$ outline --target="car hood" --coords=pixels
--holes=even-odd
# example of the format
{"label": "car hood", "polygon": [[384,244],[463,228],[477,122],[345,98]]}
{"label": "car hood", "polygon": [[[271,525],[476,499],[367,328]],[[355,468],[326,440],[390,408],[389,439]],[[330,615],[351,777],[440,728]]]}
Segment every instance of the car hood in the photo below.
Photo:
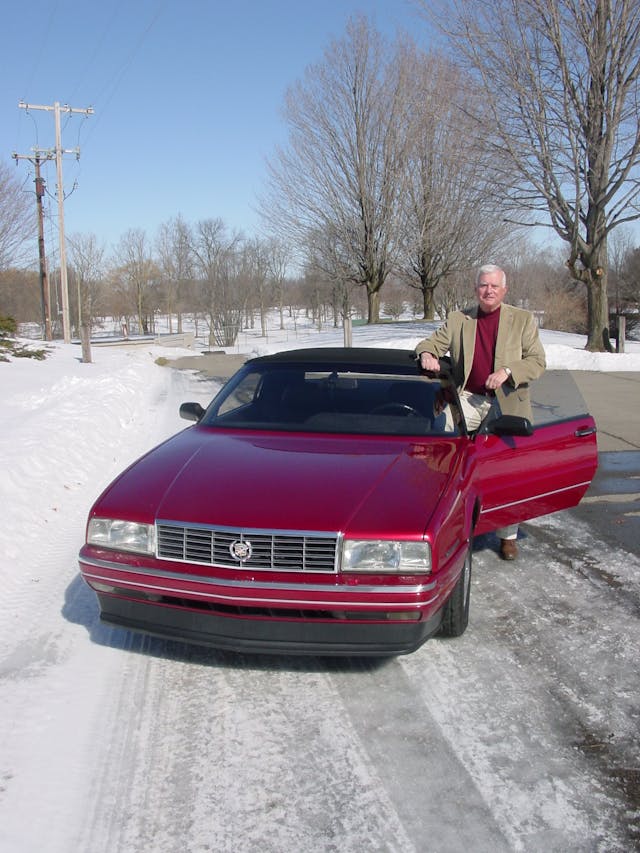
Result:
{"label": "car hood", "polygon": [[159,520],[240,528],[342,532],[351,536],[412,535],[423,531],[442,494],[460,450],[455,439],[416,440],[373,436],[338,436],[215,430],[197,426],[186,429],[143,457],[118,477],[96,502],[91,514],[149,522]]}

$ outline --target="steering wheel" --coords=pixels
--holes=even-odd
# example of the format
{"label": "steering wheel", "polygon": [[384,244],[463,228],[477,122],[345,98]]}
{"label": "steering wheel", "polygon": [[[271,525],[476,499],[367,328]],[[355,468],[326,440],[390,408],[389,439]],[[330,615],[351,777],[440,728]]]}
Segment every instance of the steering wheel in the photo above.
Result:
{"label": "steering wheel", "polygon": [[398,414],[410,417],[422,417],[422,414],[416,409],[408,404],[397,402],[390,402],[381,405],[375,408],[371,412],[371,414]]}

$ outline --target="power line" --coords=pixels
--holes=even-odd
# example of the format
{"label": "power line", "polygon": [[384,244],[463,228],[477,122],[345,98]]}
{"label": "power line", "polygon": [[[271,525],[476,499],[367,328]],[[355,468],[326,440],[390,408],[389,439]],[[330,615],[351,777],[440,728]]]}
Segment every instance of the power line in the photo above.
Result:
{"label": "power line", "polygon": [[[121,84],[150,33],[163,12],[167,2],[161,2],[152,14],[150,19],[125,56],[120,62],[118,67],[111,75],[93,101],[100,105],[100,115],[103,118],[112,100],[115,96]],[[100,116],[85,136],[85,143],[88,143],[91,136],[97,129],[101,120]]]}
{"label": "power line", "polygon": [[75,154],[78,159],[80,155],[80,149],[62,149],[60,113],[81,113],[88,116],[94,113],[93,108],[75,108],[56,102],[52,105],[40,105],[28,104],[21,101],[18,106],[26,110],[36,110],[53,111],[55,123],[55,147],[42,152],[51,155],[48,159],[56,158],[57,177],[59,250],[63,329],[64,343],[71,343],[71,326],[70,321],[64,224],[64,191],[62,169],[63,154]]}
{"label": "power line", "polygon": [[36,147],[34,151],[35,157],[15,153],[11,156],[17,161],[21,159],[27,159],[35,166],[35,191],[37,207],[38,239],[39,269],[41,296],[41,303],[43,326],[45,340],[49,341],[53,339],[51,322],[50,299],[50,290],[47,271],[45,248],[43,206],[42,201],[44,194],[45,182],[41,175],[41,154],[44,154],[45,161],[53,158],[53,154],[49,152],[42,152]]}

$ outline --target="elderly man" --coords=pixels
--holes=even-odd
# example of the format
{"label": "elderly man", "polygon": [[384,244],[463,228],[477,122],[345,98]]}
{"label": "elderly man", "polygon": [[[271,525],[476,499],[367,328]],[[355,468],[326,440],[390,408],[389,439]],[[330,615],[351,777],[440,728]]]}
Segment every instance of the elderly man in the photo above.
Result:
{"label": "elderly man", "polygon": [[[439,359],[449,353],[452,365],[452,375],[457,387],[467,428],[472,431],[478,428],[496,397],[502,413],[531,417],[528,383],[542,375],[546,366],[544,350],[539,339],[537,323],[530,312],[503,303],[508,290],[504,270],[494,265],[484,265],[478,269],[475,282],[477,305],[470,309],[451,313],[445,324],[430,337],[417,345],[416,352],[421,368],[428,372],[440,371]],[[517,559],[517,524],[495,531],[500,540],[500,556],[506,560]]]}

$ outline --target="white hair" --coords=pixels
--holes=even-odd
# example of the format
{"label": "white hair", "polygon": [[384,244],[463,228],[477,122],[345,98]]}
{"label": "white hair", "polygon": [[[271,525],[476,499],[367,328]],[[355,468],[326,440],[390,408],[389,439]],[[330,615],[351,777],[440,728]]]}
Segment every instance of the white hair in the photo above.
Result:
{"label": "white hair", "polygon": [[491,274],[500,274],[502,287],[506,286],[506,274],[500,267],[494,264],[485,264],[478,268],[475,280],[475,285],[477,286],[480,278],[482,275]]}

